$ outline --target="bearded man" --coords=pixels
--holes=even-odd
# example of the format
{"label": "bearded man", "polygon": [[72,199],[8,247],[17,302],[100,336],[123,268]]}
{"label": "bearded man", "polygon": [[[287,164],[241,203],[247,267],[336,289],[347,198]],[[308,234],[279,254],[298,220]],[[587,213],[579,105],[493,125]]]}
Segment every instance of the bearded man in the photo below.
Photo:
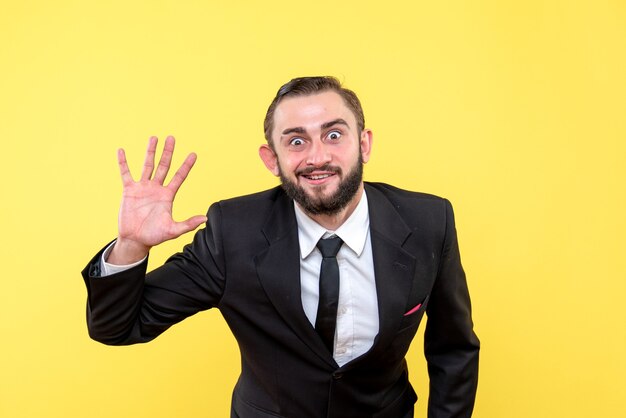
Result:
{"label": "bearded man", "polygon": [[[264,125],[266,141],[258,151],[267,169],[281,180],[281,187],[212,204],[206,217],[198,215],[180,223],[172,220],[172,202],[195,161],[195,154],[190,154],[168,184],[164,185],[174,149],[174,139],[168,136],[158,166],[154,169],[157,139],[151,137],[140,181],[133,181],[122,149],[117,155],[124,188],[120,211],[118,238],[95,256],[82,273],[88,290],[88,327],[91,338],[106,344],[123,345],[149,341],[182,319],[208,308],[218,308],[238,341],[243,366],[232,397],[231,417],[238,418],[405,418],[412,417],[417,397],[410,383],[405,355],[425,312],[428,318],[425,334],[425,350],[430,380],[428,418],[471,417],[477,386],[479,342],[473,330],[469,294],[460,259],[452,208],[447,200],[431,195],[402,190],[386,184],[362,182],[363,165],[369,161],[374,134],[365,126],[362,108],[357,96],[332,77],[302,77],[282,85],[268,110]],[[162,266],[146,274],[149,249],[204,224],[191,243]]]}

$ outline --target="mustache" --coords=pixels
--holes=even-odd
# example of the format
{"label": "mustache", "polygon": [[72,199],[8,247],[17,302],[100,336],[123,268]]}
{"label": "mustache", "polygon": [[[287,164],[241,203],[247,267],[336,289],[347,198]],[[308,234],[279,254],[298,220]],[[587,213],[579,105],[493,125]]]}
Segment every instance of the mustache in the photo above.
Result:
{"label": "mustache", "polygon": [[303,169],[297,170],[295,174],[299,176],[300,175],[309,175],[316,171],[323,171],[330,172],[336,174],[341,174],[342,172],[341,168],[336,166],[333,166],[327,163],[320,167],[307,167]]}

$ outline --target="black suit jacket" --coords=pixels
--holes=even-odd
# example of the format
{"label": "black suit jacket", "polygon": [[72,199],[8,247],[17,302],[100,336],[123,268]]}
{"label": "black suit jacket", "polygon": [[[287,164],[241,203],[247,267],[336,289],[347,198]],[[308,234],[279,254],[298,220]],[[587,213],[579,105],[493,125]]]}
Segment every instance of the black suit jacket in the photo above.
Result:
{"label": "black suit jacket", "polygon": [[91,337],[106,344],[118,345],[149,341],[174,324],[199,311],[214,307],[219,308],[237,340],[241,351],[242,371],[233,394],[232,416],[242,418],[280,417],[297,418],[400,418],[412,409],[417,397],[409,382],[405,355],[425,311],[428,317],[425,339],[425,350],[430,378],[429,418],[470,417],[472,412],[477,384],[479,342],[473,331],[468,290],[460,261],[452,209],[448,201],[431,195],[404,191],[384,184],[366,183],[379,313],[380,330],[371,349],[365,354],[341,367],[337,365],[306,317],[302,307],[299,274],[299,247],[293,203],[279,187],[249,196],[222,201],[210,206],[206,228],[196,232],[193,242],[159,268],[145,275],[147,263],[105,278],[99,278],[99,253],[83,272],[88,291],[88,327]]}

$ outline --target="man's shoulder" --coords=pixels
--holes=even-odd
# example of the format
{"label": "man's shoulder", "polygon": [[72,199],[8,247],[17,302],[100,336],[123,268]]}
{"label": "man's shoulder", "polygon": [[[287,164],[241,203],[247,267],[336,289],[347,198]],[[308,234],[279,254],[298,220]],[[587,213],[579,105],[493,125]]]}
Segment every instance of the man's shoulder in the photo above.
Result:
{"label": "man's shoulder", "polygon": [[383,183],[366,183],[366,189],[371,218],[378,222],[386,223],[390,219],[401,219],[410,230],[419,230],[423,237],[428,236],[430,231],[436,238],[446,231],[447,225],[453,219],[453,211],[450,202],[445,198],[428,193],[418,192],[403,189]]}
{"label": "man's shoulder", "polygon": [[289,205],[289,200],[280,186],[270,189],[250,194],[224,199],[217,202],[212,205],[210,211],[218,211],[222,216],[237,220],[244,222],[248,220],[253,220],[257,221],[262,218],[266,218],[278,202],[285,206]]}
{"label": "man's shoulder", "polygon": [[452,211],[452,207],[449,201],[442,197],[427,193],[407,190],[383,183],[378,183],[366,182],[366,191],[371,213],[375,213],[379,216],[390,216],[390,214],[396,215],[403,219],[410,224],[417,223],[430,222],[434,224],[439,224],[444,221]]}
{"label": "man's shoulder", "polygon": [[282,187],[278,186],[265,190],[253,193],[220,200],[218,203],[222,206],[228,207],[230,206],[253,205],[271,203],[275,202],[278,198],[284,194]]}
{"label": "man's shoulder", "polygon": [[366,186],[366,192],[368,189],[378,191],[391,200],[402,200],[404,199],[429,202],[442,202],[447,200],[445,198],[432,194],[404,189],[388,184],[380,182],[365,182]]}

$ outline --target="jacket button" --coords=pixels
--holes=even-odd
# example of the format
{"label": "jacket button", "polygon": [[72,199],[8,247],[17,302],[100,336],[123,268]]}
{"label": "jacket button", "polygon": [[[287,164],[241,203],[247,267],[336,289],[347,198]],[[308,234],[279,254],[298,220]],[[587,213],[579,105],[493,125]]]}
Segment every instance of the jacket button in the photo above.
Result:
{"label": "jacket button", "polygon": [[336,372],[332,374],[333,378],[333,379],[338,380],[342,378],[343,377],[343,373],[339,372]]}

